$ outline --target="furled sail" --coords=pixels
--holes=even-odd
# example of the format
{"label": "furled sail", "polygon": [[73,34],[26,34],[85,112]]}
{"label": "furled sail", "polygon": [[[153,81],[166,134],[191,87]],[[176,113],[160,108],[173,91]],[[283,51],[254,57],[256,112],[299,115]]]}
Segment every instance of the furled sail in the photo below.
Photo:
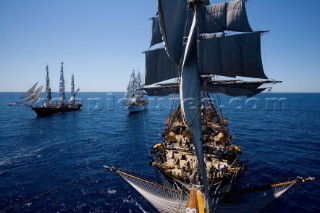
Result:
{"label": "furled sail", "polygon": [[[200,90],[205,92],[212,93],[218,93],[225,94],[229,96],[245,96],[250,97],[258,94],[268,88],[268,87],[259,88],[261,85],[266,84],[278,82],[279,81],[267,80],[260,81],[254,82],[248,81],[232,80],[228,80],[212,81],[210,77],[209,81],[202,82],[200,86]],[[165,84],[157,84],[143,87],[148,96],[166,96],[172,94],[179,94],[179,87],[178,83],[169,83]],[[204,81],[202,78],[200,81]]]}
{"label": "furled sail", "polygon": [[204,91],[210,93],[218,93],[225,94],[229,96],[233,96],[235,97],[242,96],[251,97],[258,94],[267,89],[268,88],[259,88],[261,85],[261,83],[256,83],[253,85],[248,84],[244,82],[245,83],[235,84],[230,84],[222,85],[218,84],[216,85],[212,84],[203,86],[202,87],[201,91]]}
{"label": "furled sail", "polygon": [[61,104],[66,104],[65,88],[65,83],[63,69],[63,61],[61,64],[60,79],[59,92],[60,94]]}

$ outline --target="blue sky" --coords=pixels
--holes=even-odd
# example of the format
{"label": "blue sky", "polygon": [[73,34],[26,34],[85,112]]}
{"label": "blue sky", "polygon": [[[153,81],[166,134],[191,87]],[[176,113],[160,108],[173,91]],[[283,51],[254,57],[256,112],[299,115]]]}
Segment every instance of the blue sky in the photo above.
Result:
{"label": "blue sky", "polygon": [[[144,56],[142,52],[148,48],[150,42],[151,28],[151,23],[148,19],[156,14],[157,0],[124,0],[120,1],[100,0],[0,0],[0,91],[4,92],[19,91],[25,91],[37,81],[44,85],[45,81],[45,65],[49,64],[51,83],[53,91],[58,91],[60,63],[64,61],[65,79],[69,88],[71,75],[75,73],[75,81],[82,91],[125,91],[132,69],[139,69],[144,72]],[[247,4],[247,10],[251,27],[256,30],[270,30],[270,33],[263,35],[262,46],[263,60],[266,74],[271,78],[285,81],[281,84],[274,86],[273,92],[320,92],[320,23],[320,0],[249,0]],[[221,1],[210,0],[212,3]]]}

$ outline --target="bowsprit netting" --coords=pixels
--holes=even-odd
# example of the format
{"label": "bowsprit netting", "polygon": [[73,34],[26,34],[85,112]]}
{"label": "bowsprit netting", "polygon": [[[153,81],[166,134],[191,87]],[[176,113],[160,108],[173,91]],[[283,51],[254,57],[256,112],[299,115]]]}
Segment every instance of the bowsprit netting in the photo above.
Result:
{"label": "bowsprit netting", "polygon": [[[252,212],[261,212],[274,201],[279,198],[289,190],[293,186],[298,183],[298,184],[313,181],[314,177],[301,178],[303,177],[298,177],[295,179],[291,179],[285,182],[258,186],[241,189],[234,191],[223,192],[223,193],[212,194],[213,201],[210,206],[211,212],[235,212],[239,213]],[[104,168],[120,176],[156,208],[160,212],[164,212],[168,213],[175,212],[186,212],[189,193],[189,189],[182,190],[178,190],[140,178],[128,173],[112,167],[104,166]]]}
{"label": "bowsprit netting", "polygon": [[[222,200],[215,205],[214,212],[220,213],[225,212],[233,213],[232,212],[242,213],[249,212],[260,212],[262,211],[270,204],[276,199],[280,197],[282,195],[288,190],[295,184],[296,184],[296,181],[292,181],[292,183],[285,186],[281,186],[273,188],[268,190],[258,191],[254,191],[240,195],[239,194],[235,195],[231,196],[227,199]],[[233,199],[233,196],[235,197],[236,195],[236,199]],[[261,192],[263,192],[263,195],[261,195]]]}
{"label": "bowsprit netting", "polygon": [[104,167],[118,174],[136,190],[147,200],[160,212],[165,212],[169,213],[176,212],[185,212],[187,203],[187,196],[184,192],[180,190],[176,190],[159,184],[148,181],[143,179],[121,171],[113,168]]}

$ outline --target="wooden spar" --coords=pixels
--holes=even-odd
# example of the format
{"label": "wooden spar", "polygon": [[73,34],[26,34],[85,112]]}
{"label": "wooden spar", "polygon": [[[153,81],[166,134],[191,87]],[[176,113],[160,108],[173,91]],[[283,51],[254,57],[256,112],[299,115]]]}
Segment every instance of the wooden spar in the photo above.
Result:
{"label": "wooden spar", "polygon": [[192,188],[189,194],[188,200],[187,203],[187,207],[186,212],[194,212],[192,211],[198,212],[197,203],[197,193],[195,188]]}
{"label": "wooden spar", "polygon": [[198,209],[198,213],[205,213],[205,203],[203,193],[201,191],[197,190],[197,197]]}
{"label": "wooden spar", "polygon": [[302,183],[312,181],[316,178],[312,177],[305,178],[297,177],[295,180],[289,181],[284,182],[275,184],[271,184],[260,186],[247,188],[232,192],[220,193],[221,194],[212,195],[215,197],[222,197],[226,196],[242,194],[250,192],[260,191],[264,190],[273,189],[281,187],[287,186],[293,183]]}
{"label": "wooden spar", "polygon": [[193,187],[190,191],[187,203],[186,213],[194,213],[192,212],[201,213],[205,213],[205,209],[203,193],[201,191],[197,190],[194,188]]}

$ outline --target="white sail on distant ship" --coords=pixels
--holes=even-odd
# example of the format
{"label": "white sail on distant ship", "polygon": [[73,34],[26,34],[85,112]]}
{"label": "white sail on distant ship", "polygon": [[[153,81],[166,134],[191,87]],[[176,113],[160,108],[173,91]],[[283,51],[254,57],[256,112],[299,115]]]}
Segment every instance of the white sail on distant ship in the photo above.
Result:
{"label": "white sail on distant ship", "polygon": [[21,100],[22,98],[22,100],[32,95],[33,94],[38,83],[37,81],[29,90],[20,97]]}
{"label": "white sail on distant ship", "polygon": [[9,103],[9,106],[18,106],[22,104],[29,105],[33,103],[34,102],[38,101],[41,91],[43,87],[41,85],[40,87],[36,89],[38,82],[36,82],[31,88],[20,97],[20,101],[13,101]]}
{"label": "white sail on distant ship", "polygon": [[141,75],[139,71],[137,75],[135,74],[135,70],[133,70],[131,75],[129,83],[127,87],[127,90],[124,97],[125,98],[127,102],[125,104],[129,112],[134,112],[141,111],[147,109],[148,102],[144,99],[144,91],[142,87],[143,86],[142,83]]}
{"label": "white sail on distant ship", "polygon": [[20,101],[17,101],[9,103],[9,106],[17,106],[23,104],[28,106],[39,100],[40,94],[43,88],[43,86],[39,86],[37,89],[36,87],[38,83],[37,81],[31,88],[20,97]]}
{"label": "white sail on distant ship", "polygon": [[42,84],[40,87],[35,90],[32,94],[24,99],[23,98],[23,102],[27,104],[28,105],[29,105],[39,100],[40,94],[43,88]]}
{"label": "white sail on distant ship", "polygon": [[[221,187],[222,183],[209,184],[207,173],[207,161],[204,154],[204,144],[202,118],[203,114],[201,110],[204,105],[201,94],[206,93],[221,93],[232,96],[252,96],[263,91],[268,87],[260,87],[266,83],[278,83],[279,81],[269,80],[264,73],[261,57],[260,42],[263,31],[252,31],[248,21],[245,6],[246,0],[238,0],[210,5],[209,0],[158,0],[158,9],[157,16],[153,18],[153,31],[150,49],[146,52],[146,85],[157,84],[153,86],[144,87],[148,95],[165,95],[173,93],[179,93],[182,122],[191,134],[196,161],[197,183],[179,184],[179,180],[173,180],[175,186],[181,186],[175,189],[140,178],[132,174],[113,167],[104,166],[109,170],[122,177],[160,212],[260,212],[297,183],[314,180],[311,178],[299,178],[278,184],[273,184],[233,191],[233,177],[225,187]],[[178,76],[178,83],[163,84],[157,83]],[[235,80],[215,80],[217,76],[233,77]],[[235,78],[238,76],[257,79],[250,81],[242,81]]]}

